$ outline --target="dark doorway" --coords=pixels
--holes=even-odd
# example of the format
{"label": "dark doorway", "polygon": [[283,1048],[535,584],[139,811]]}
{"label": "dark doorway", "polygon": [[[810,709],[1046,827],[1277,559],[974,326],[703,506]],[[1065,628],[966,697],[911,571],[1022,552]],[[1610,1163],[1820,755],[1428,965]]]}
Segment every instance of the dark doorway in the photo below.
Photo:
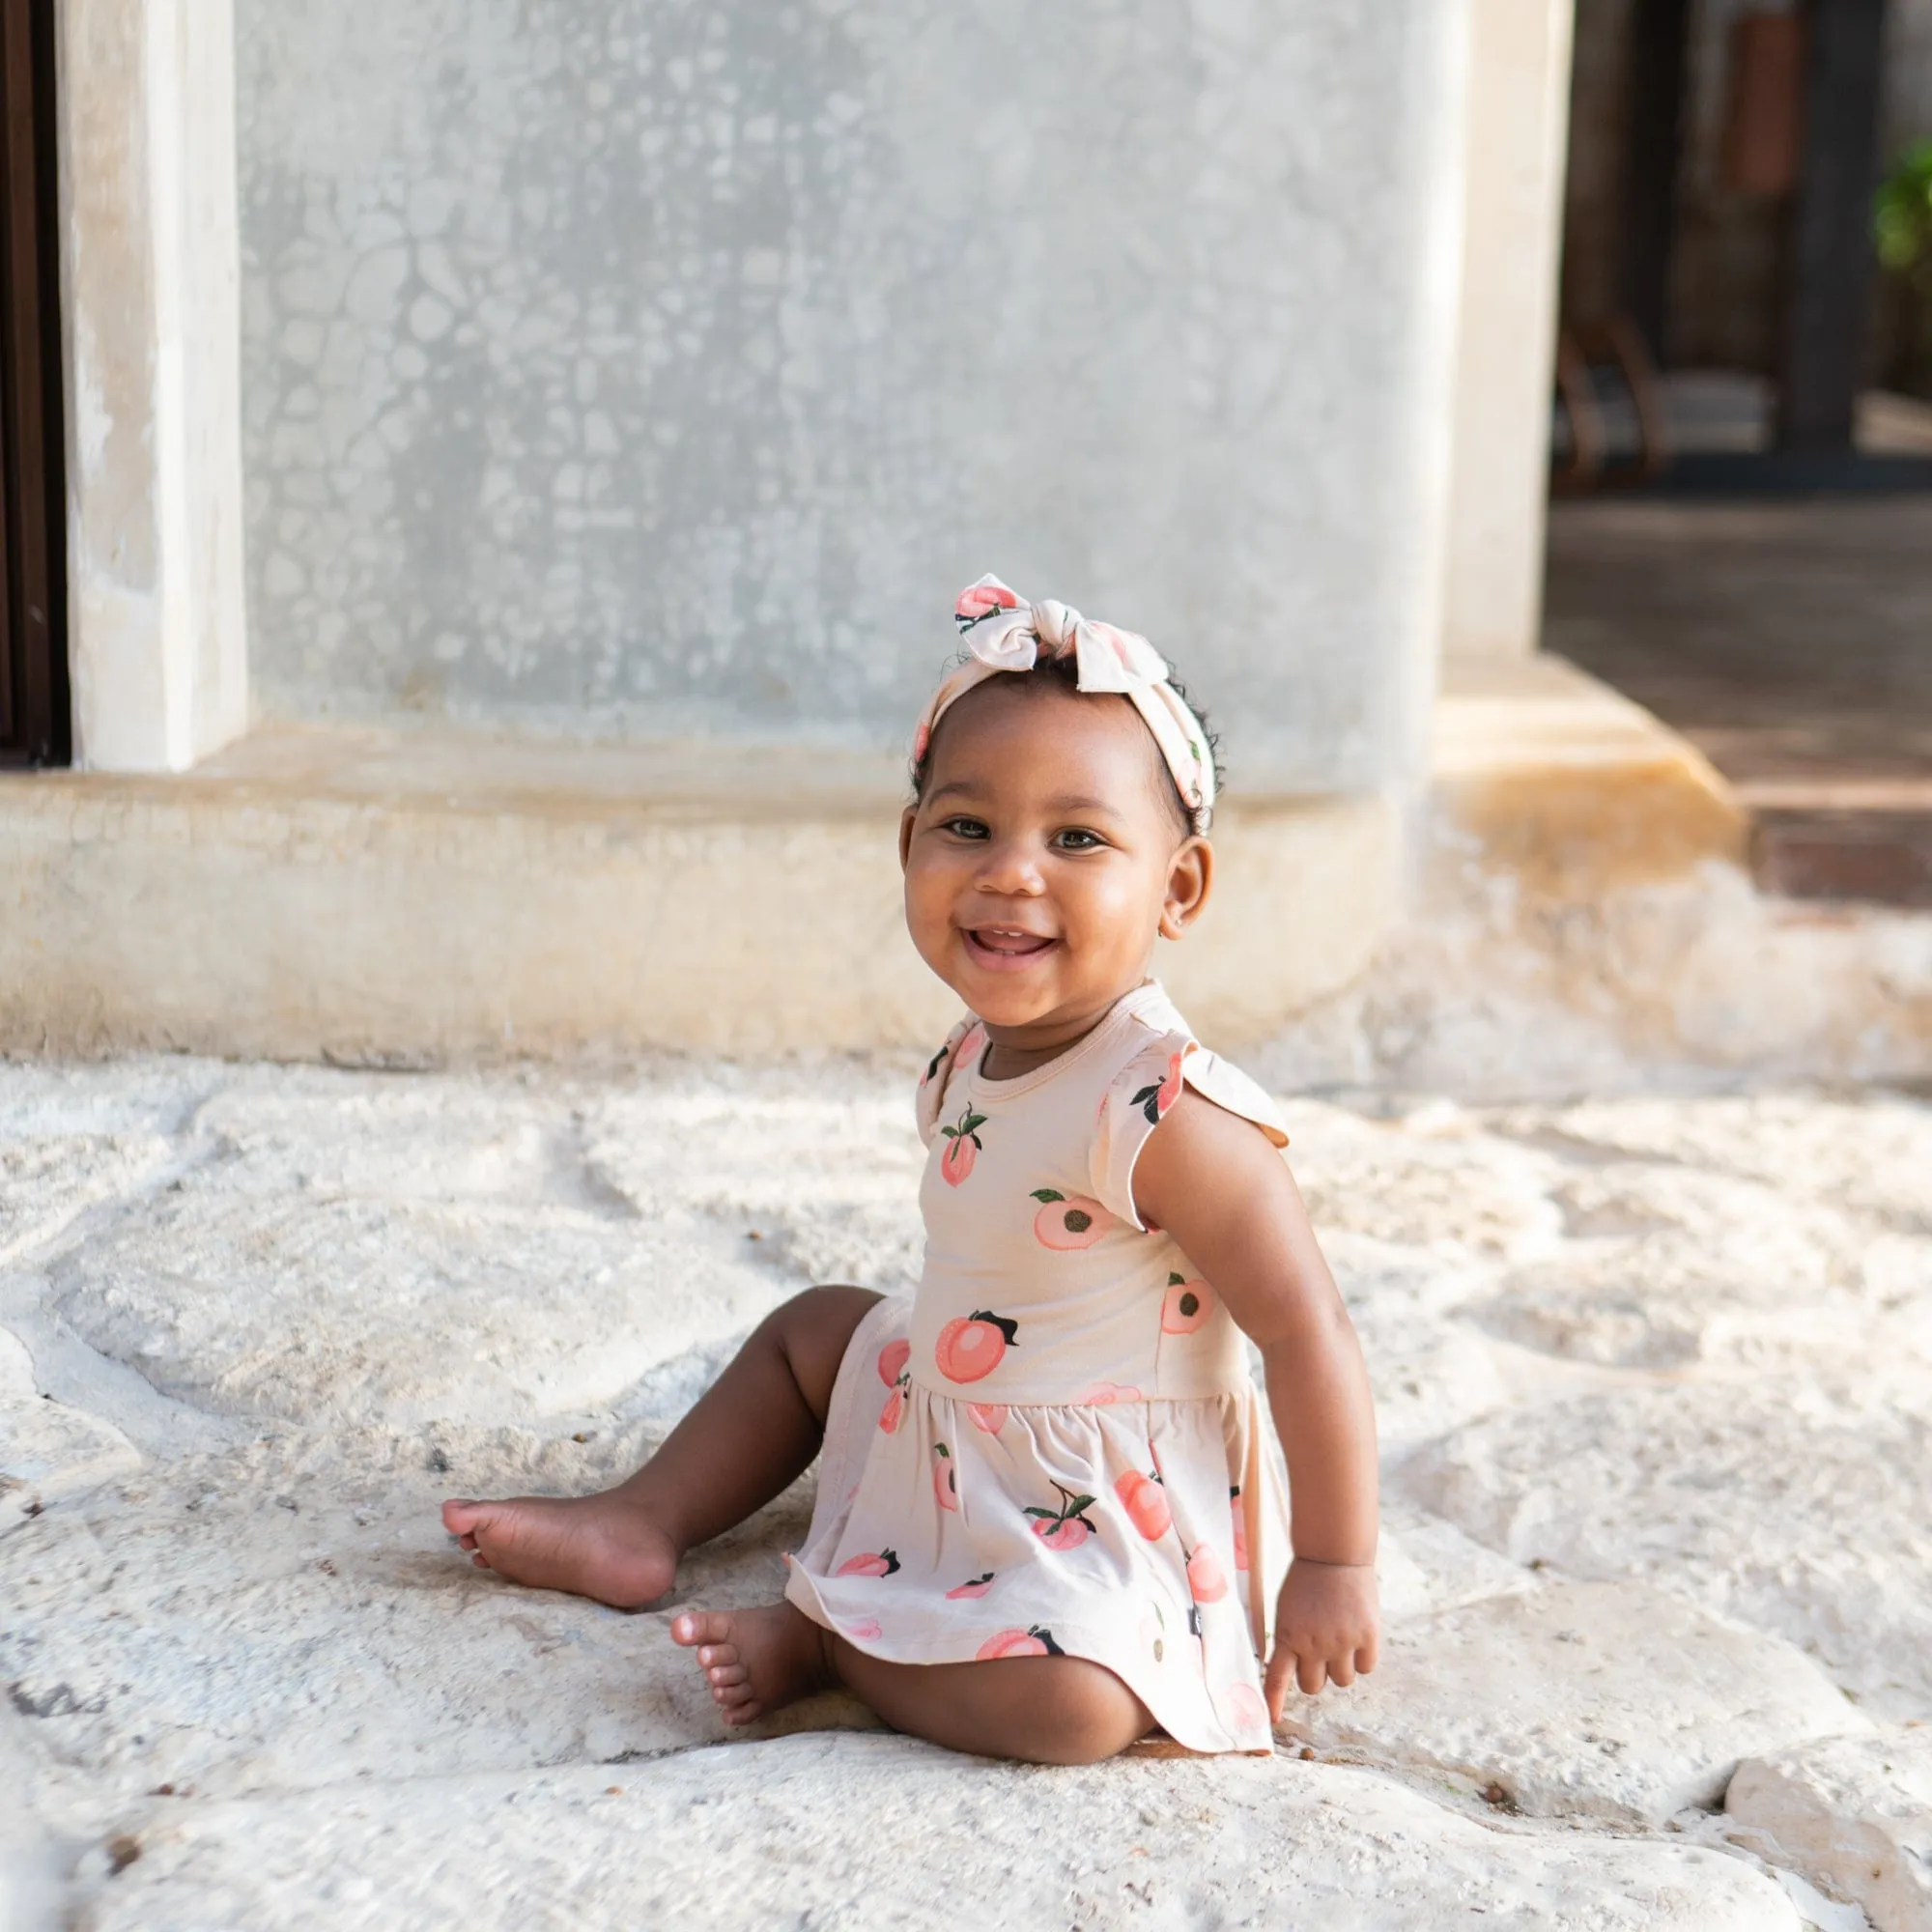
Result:
{"label": "dark doorway", "polygon": [[54,83],[54,8],[50,0],[0,0],[0,766],[66,765],[71,759],[71,715],[67,654],[65,536]]}
{"label": "dark doorway", "polygon": [[1932,98],[1912,70],[1886,64],[1886,0],[1578,0],[1564,283],[1568,380],[1598,440],[1558,478],[1577,494],[1549,518],[1544,644],[1634,698],[1702,750],[1750,818],[1758,882],[1776,896],[1932,907],[1932,391],[1887,351],[1872,202],[1881,168],[1932,135]]}
{"label": "dark doorway", "polygon": [[1916,68],[1887,62],[1888,0],[1577,0],[1565,231],[1556,479],[1568,491],[1636,486],[1734,495],[1932,489],[1932,394],[1889,394],[1912,384],[1895,340],[1932,331],[1932,313],[1907,315],[1904,280],[1882,275],[1872,224],[1880,175],[1929,131]]}

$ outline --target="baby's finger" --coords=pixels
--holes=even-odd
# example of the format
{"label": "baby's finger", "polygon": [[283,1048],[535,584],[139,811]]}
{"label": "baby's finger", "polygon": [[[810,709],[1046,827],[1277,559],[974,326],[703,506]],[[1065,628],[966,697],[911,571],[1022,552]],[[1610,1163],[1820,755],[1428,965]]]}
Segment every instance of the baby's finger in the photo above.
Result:
{"label": "baby's finger", "polygon": [[1376,1668],[1379,1657],[1378,1635],[1372,1635],[1368,1641],[1357,1649],[1355,1655],[1355,1667],[1361,1675],[1371,1674]]}
{"label": "baby's finger", "polygon": [[1295,1666],[1295,1658],[1292,1651],[1277,1645],[1269,1661],[1264,1676],[1264,1692],[1271,1722],[1280,1723]]}
{"label": "baby's finger", "polygon": [[1320,1656],[1312,1654],[1298,1659],[1297,1680],[1300,1689],[1305,1694],[1312,1695],[1318,1694],[1323,1687],[1325,1679],[1325,1664]]}
{"label": "baby's finger", "polygon": [[1337,1688],[1346,1688],[1354,1682],[1355,1672],[1352,1658],[1346,1652],[1328,1661],[1327,1666],[1329,1682]]}

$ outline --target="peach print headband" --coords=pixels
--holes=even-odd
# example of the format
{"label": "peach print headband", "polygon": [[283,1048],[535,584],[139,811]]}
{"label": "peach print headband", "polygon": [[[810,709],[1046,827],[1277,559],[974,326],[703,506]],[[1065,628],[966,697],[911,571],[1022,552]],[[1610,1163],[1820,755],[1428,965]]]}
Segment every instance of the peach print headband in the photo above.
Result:
{"label": "peach print headband", "polygon": [[937,720],[964,694],[1002,671],[1028,671],[1040,660],[1074,656],[1079,692],[1115,693],[1127,697],[1149,727],[1200,834],[1208,830],[1214,802],[1213,767],[1201,723],[1169,681],[1169,666],[1143,637],[1093,619],[1053,599],[1030,606],[998,579],[988,574],[959,593],[954,619],[966,641],[969,659],[944,678],[926,706],[914,739],[914,762],[923,761]]}

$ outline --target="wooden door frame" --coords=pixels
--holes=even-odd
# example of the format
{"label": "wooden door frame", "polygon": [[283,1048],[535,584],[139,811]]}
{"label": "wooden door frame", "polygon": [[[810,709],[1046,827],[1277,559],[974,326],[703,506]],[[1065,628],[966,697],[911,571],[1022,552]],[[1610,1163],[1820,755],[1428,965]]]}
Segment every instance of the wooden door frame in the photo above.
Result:
{"label": "wooden door frame", "polygon": [[0,0],[0,767],[66,765],[72,754],[67,643],[67,596],[55,82],[54,9],[49,0]]}

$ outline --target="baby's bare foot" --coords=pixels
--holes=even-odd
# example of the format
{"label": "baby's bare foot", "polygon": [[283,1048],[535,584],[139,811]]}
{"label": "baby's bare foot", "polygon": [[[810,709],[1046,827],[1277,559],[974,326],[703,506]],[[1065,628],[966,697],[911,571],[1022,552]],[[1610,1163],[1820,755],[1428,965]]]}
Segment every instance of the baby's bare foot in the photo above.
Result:
{"label": "baby's bare foot", "polygon": [[521,1497],[503,1500],[452,1499],[442,1504],[442,1520],[477,1567],[491,1569],[516,1583],[583,1595],[619,1608],[640,1608],[660,1599],[674,1583],[679,1551],[632,1498],[616,1491],[576,1498]]}
{"label": "baby's bare foot", "polygon": [[669,1629],[674,1641],[695,1651],[726,1725],[742,1725],[827,1686],[834,1681],[825,1649],[825,1633],[789,1603],[782,1603],[736,1611],[690,1611],[674,1618]]}

